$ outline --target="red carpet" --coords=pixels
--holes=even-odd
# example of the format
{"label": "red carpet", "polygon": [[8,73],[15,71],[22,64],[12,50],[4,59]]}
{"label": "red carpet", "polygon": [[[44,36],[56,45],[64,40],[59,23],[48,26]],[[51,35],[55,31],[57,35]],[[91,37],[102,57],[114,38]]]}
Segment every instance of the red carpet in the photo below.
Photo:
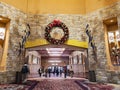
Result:
{"label": "red carpet", "polygon": [[41,79],[41,81],[29,80],[25,83],[22,85],[16,84],[12,84],[0,85],[0,90],[113,90],[113,86],[101,84],[96,84],[85,82],[85,80],[71,79]]}
{"label": "red carpet", "polygon": [[11,84],[6,84],[4,85],[0,85],[0,90],[25,90],[26,86],[24,85]]}
{"label": "red carpet", "polygon": [[6,84],[0,85],[0,90],[32,90],[37,84],[39,82],[34,80],[30,81],[28,80],[26,83],[22,84]]}
{"label": "red carpet", "polygon": [[110,85],[104,84],[98,84],[88,83],[83,81],[77,80],[75,80],[76,83],[85,90],[113,90],[114,87]]}
{"label": "red carpet", "polygon": [[63,80],[64,79],[57,80],[59,79],[54,80],[50,79],[52,80],[43,80],[39,82],[33,90],[84,90],[82,88],[77,85],[74,81],[75,80],[65,80],[67,79]]}
{"label": "red carpet", "polygon": [[45,79],[47,80],[43,80],[38,83],[33,90],[113,90],[113,86],[108,85],[98,84],[85,83],[84,80],[80,80],[68,79],[57,79],[55,80],[51,79],[49,80]]}

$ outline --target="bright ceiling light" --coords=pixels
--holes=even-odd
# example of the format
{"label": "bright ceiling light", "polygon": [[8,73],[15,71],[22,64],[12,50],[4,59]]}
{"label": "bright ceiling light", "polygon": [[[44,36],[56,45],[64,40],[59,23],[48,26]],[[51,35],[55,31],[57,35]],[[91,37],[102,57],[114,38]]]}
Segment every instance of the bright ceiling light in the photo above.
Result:
{"label": "bright ceiling light", "polygon": [[54,65],[56,64],[51,64]]}
{"label": "bright ceiling light", "polygon": [[57,63],[54,65],[59,65]]}
{"label": "bright ceiling light", "polygon": [[64,48],[46,48],[46,50],[50,52],[55,51],[64,51],[66,49]]}
{"label": "bright ceiling light", "polygon": [[61,55],[65,49],[66,48],[46,48],[47,52],[48,52],[49,56],[61,56]]}
{"label": "bright ceiling light", "polygon": [[110,19],[110,22],[114,22],[113,18],[111,21]]}
{"label": "bright ceiling light", "polygon": [[49,53],[49,56],[61,56],[62,53],[54,53],[56,54],[52,53]]}
{"label": "bright ceiling light", "polygon": [[54,65],[59,65],[57,63],[55,64],[51,64]]}
{"label": "bright ceiling light", "polygon": [[3,20],[3,18],[0,18],[0,20]]}
{"label": "bright ceiling light", "polygon": [[47,62],[53,62],[58,63],[62,62],[59,60],[50,60]]}
{"label": "bright ceiling light", "polygon": [[64,52],[59,52],[56,51],[52,52],[47,52],[53,54],[59,53],[63,53]]}

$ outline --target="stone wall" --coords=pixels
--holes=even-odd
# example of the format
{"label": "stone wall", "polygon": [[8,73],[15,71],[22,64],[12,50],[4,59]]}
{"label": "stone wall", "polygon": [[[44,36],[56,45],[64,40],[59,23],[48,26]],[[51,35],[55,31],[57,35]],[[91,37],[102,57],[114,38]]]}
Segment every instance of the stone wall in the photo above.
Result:
{"label": "stone wall", "polygon": [[23,56],[18,56],[19,43],[21,40],[21,38],[23,34],[19,33],[24,31],[23,30],[21,27],[22,24],[24,24],[26,20],[25,20],[26,18],[26,14],[25,14],[19,10],[15,8],[4,3],[0,2],[0,14],[1,16],[9,18],[11,20],[10,23],[10,29],[9,29],[10,31],[9,36],[10,34],[9,43],[7,56],[6,65],[6,71],[4,72],[0,72],[0,83],[10,83],[15,82],[15,77],[16,71],[20,71],[21,67],[23,64],[24,63]]}
{"label": "stone wall", "polygon": [[[120,2],[118,2],[112,5],[101,9],[91,13],[87,14],[86,17],[87,22],[90,26],[89,27],[89,31],[90,29],[92,33],[94,38],[95,43],[97,47],[97,56],[98,64],[94,64],[96,65],[93,67],[94,63],[95,63],[92,57],[92,49],[89,45],[88,53],[89,51],[89,55],[90,67],[91,69],[95,70],[97,79],[98,81],[102,81],[102,80],[106,82],[112,79],[110,73],[115,73],[115,71],[107,73],[109,72],[106,70],[110,70],[110,68],[107,68],[110,66],[107,66],[107,62],[106,51],[105,41],[104,30],[105,28],[103,24],[103,20],[105,20],[113,17],[117,17],[118,19],[118,26],[120,29]],[[117,67],[112,67],[117,70],[118,69],[119,71],[119,66]],[[120,78],[117,78],[119,82]],[[114,77],[113,78],[114,80]]]}
{"label": "stone wall", "polygon": [[[117,17],[118,21],[118,27],[120,27],[120,8],[120,2],[118,2],[112,5],[98,10],[94,12],[90,13],[85,16],[79,15],[73,15],[65,14],[67,15],[61,14],[57,15],[51,14],[33,15],[28,15],[28,20],[31,27],[31,34],[28,40],[34,40],[40,38],[44,38],[45,29],[46,25],[47,25],[54,20],[57,19],[61,21],[66,24],[66,25],[69,29],[69,39],[75,39],[80,41],[84,41],[83,37],[87,38],[87,36],[85,32],[85,27],[88,22],[89,26],[89,31],[90,29],[92,33],[94,38],[95,43],[97,47],[97,58],[98,62],[97,65],[93,59],[92,47],[91,49],[90,45],[88,50],[89,54],[89,58],[90,66],[90,70],[95,70],[96,74],[97,80],[100,81],[102,80],[107,81],[111,78],[110,75],[111,73],[115,73],[113,72],[108,72],[109,69],[107,65],[106,49],[105,42],[104,33],[104,29],[105,29],[103,24],[103,20],[105,20],[113,17]],[[118,67],[113,67],[116,68]]]}
{"label": "stone wall", "polygon": [[[10,34],[8,51],[7,55],[6,70],[8,71],[4,72],[0,72],[0,82],[3,83],[10,83],[15,81],[15,75],[16,71],[20,71],[21,68],[24,62],[24,54],[18,57],[17,54],[18,54],[19,44],[20,40],[21,42],[21,37],[24,36],[24,29],[22,28],[26,21],[26,14],[15,8],[6,4],[1,2],[0,5],[0,15],[4,17],[8,17],[11,21],[10,22]],[[31,34],[28,40],[34,40],[40,38],[44,38],[45,29],[46,25],[47,25],[55,19],[59,19],[61,21],[66,24],[66,25],[69,29],[70,36],[68,37],[71,39],[76,39],[82,41],[86,41],[82,38],[85,37],[86,37],[85,34],[85,17],[81,15],[64,15],[62,14],[58,15],[54,15],[44,14],[42,15],[28,15],[28,21],[30,25],[31,29]]]}
{"label": "stone wall", "polygon": [[77,15],[61,14],[43,14],[41,15],[28,15],[29,18],[28,19],[29,23],[31,27],[31,34],[29,38],[27,39],[30,40],[34,40],[40,38],[44,38],[45,28],[46,26],[54,20],[57,19],[55,20],[59,20],[64,23],[66,23],[64,24],[68,27],[69,31],[69,39],[73,39],[81,41],[84,41],[83,37],[86,37],[85,30],[85,17],[81,15]]}

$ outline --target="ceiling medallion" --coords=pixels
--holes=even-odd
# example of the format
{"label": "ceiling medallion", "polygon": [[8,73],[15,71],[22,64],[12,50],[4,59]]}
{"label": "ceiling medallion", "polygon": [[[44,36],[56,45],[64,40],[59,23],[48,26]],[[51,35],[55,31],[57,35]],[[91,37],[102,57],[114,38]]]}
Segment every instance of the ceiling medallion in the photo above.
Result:
{"label": "ceiling medallion", "polygon": [[68,40],[69,36],[69,31],[66,25],[62,22],[58,20],[54,20],[54,21],[48,24],[45,29],[45,39],[52,44],[54,44],[59,45],[64,43]]}

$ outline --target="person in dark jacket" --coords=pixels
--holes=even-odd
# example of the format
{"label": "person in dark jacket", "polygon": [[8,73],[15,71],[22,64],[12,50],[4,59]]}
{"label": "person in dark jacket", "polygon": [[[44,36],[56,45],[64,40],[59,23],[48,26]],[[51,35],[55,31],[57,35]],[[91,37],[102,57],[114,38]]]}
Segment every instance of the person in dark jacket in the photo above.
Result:
{"label": "person in dark jacket", "polygon": [[25,82],[28,75],[29,72],[30,74],[30,71],[27,64],[25,63],[22,68],[21,70],[22,76],[22,81]]}
{"label": "person in dark jacket", "polygon": [[67,66],[64,66],[64,78],[68,77],[67,76]]}
{"label": "person in dark jacket", "polygon": [[50,78],[51,76],[51,69],[49,67],[48,72]]}
{"label": "person in dark jacket", "polygon": [[42,74],[42,72],[41,67],[40,69],[39,67],[38,71],[40,78]]}

